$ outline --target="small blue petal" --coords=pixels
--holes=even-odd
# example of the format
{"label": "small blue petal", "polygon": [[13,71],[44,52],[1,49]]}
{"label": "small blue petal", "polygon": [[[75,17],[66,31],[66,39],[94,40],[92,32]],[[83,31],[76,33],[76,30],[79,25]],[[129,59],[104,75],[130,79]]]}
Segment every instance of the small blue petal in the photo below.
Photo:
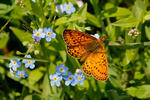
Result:
{"label": "small blue petal", "polygon": [[83,85],[85,83],[82,81],[81,80],[80,85]]}
{"label": "small blue petal", "polygon": [[72,82],[70,81],[66,81],[65,84],[67,86]]}
{"label": "small blue petal", "polygon": [[54,83],[56,82],[52,81],[50,82],[51,86],[54,86],[56,84]]}
{"label": "small blue petal", "polygon": [[35,65],[33,63],[31,66],[30,64],[30,69],[34,69],[35,67]]}
{"label": "small blue petal", "polygon": [[60,84],[60,81],[57,81],[56,83],[56,87],[57,85],[59,88]]}

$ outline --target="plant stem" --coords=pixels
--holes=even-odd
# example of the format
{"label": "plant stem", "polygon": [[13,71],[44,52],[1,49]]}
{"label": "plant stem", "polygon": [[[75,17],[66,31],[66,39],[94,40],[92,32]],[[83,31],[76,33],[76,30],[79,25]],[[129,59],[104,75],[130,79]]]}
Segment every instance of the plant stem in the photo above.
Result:
{"label": "plant stem", "polygon": [[6,26],[7,26],[10,21],[11,21],[12,17],[9,18],[9,19],[0,30],[0,34]]}
{"label": "plant stem", "polygon": [[117,47],[121,47],[130,48],[134,48],[145,47],[147,47],[145,46],[150,47],[150,42],[146,42],[138,43],[131,43],[121,44],[119,43],[109,42],[108,46]]}

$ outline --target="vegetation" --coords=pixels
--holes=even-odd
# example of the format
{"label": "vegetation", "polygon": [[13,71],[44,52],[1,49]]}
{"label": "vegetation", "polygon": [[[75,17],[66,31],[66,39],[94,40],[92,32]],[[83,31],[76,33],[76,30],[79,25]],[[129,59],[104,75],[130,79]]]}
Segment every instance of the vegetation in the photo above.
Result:
{"label": "vegetation", "polygon": [[[71,100],[123,100],[150,100],[150,25],[150,2],[147,0],[84,0],[82,1],[70,0],[17,0],[2,0],[0,3],[0,72],[0,100]],[[63,30],[68,29],[78,30],[93,35],[97,34],[101,37],[106,36],[105,46],[108,62],[108,79],[105,81],[99,81],[82,73],[78,74],[78,71],[81,72],[83,63],[78,59],[71,56],[67,53],[65,41],[63,39]],[[81,75],[82,81],[76,83],[72,83],[63,76],[55,75],[58,70],[59,65],[74,76]],[[54,77],[59,78],[57,83],[51,83],[55,82]]]}

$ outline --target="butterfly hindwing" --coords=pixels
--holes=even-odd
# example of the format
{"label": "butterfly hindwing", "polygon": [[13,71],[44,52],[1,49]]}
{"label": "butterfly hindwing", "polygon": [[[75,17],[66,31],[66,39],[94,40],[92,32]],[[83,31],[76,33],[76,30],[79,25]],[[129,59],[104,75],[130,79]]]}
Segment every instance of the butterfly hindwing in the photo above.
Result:
{"label": "butterfly hindwing", "polygon": [[86,74],[91,75],[92,73],[92,76],[98,80],[106,80],[108,76],[108,69],[107,58],[104,48],[99,48],[98,51],[94,52],[90,54],[89,55],[85,61],[83,65],[83,69]]}

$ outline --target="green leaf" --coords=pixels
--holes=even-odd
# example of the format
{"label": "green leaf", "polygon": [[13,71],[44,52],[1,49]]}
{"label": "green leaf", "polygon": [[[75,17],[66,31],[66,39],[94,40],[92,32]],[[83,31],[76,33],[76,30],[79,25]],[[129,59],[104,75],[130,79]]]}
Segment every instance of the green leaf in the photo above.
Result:
{"label": "green leaf", "polygon": [[90,0],[90,4],[91,3],[96,14],[99,14],[100,10],[99,3],[101,1],[97,0]]}
{"label": "green leaf", "polygon": [[127,88],[127,91],[131,96],[136,97],[140,99],[145,99],[150,98],[150,90],[149,92],[150,88],[150,85],[140,85],[142,86],[132,87]]}
{"label": "green leaf", "polygon": [[25,96],[23,100],[42,100],[42,99],[39,95],[31,94],[33,95],[29,95]]}
{"label": "green leaf", "polygon": [[12,77],[9,72],[7,75],[7,76],[12,79],[16,81],[29,88],[37,92],[37,93],[41,93],[41,91],[34,86],[30,84],[29,83],[26,79],[21,79]]}
{"label": "green leaf", "polygon": [[44,16],[43,14],[42,7],[41,9],[37,3],[33,3],[31,0],[32,13],[38,17],[43,17]]}
{"label": "green leaf", "polygon": [[[107,14],[107,17],[115,17],[126,16],[131,15],[131,11],[126,8],[117,7],[115,12],[114,13],[112,12],[109,14]],[[112,9],[108,9],[110,10],[114,10],[114,8],[110,8]]]}
{"label": "green leaf", "polygon": [[67,60],[66,64],[69,68],[70,66],[70,71],[72,72],[76,72],[75,71],[78,67],[80,70],[81,66],[79,62],[76,58],[73,57],[68,54],[67,55]]}
{"label": "green leaf", "polygon": [[146,36],[150,41],[150,27],[146,26],[145,27],[145,32]]}
{"label": "green leaf", "polygon": [[138,49],[128,49],[130,50],[126,50],[126,54],[127,58],[131,61],[135,60],[136,54],[137,56]]}
{"label": "green leaf", "polygon": [[136,4],[133,6],[132,12],[135,17],[139,19],[141,16],[144,9],[144,1],[142,0],[138,0],[134,3]]}
{"label": "green leaf", "polygon": [[134,61],[137,55],[138,49],[128,49],[127,51],[126,49],[125,56],[123,59],[122,65],[125,66],[129,64],[131,62],[129,61]]}
{"label": "green leaf", "polygon": [[12,10],[15,6],[14,5],[12,6],[4,4],[1,3],[0,6],[0,15],[5,14]]}
{"label": "green leaf", "polygon": [[55,23],[56,26],[59,25],[63,24],[68,22],[68,21],[67,17],[62,17],[58,19],[57,19]]}
{"label": "green leaf", "polygon": [[61,57],[63,60],[63,62],[66,62],[66,51],[64,50],[60,50],[59,53]]}
{"label": "green leaf", "polygon": [[[145,58],[146,62],[146,68],[144,69],[145,71],[145,73],[148,79],[150,79],[150,56],[148,54],[148,58]],[[146,55],[146,54],[145,53],[145,55]]]}
{"label": "green leaf", "polygon": [[130,62],[129,57],[128,59],[127,53],[125,53],[125,57],[123,59],[122,64],[121,62],[122,66],[125,66],[129,64]]}
{"label": "green leaf", "polygon": [[140,72],[135,72],[134,77],[134,79],[138,79],[139,80],[144,78],[142,77],[146,76]]}
{"label": "green leaf", "polygon": [[59,25],[72,22],[76,21],[83,22],[87,19],[86,18],[85,16],[80,16],[79,14],[73,13],[70,18],[64,17],[62,17],[56,20],[55,24],[56,26]]}
{"label": "green leaf", "polygon": [[25,31],[14,27],[10,27],[10,28],[17,37],[21,42],[27,41],[31,41],[32,39],[32,34],[28,33],[30,32],[25,32]]}
{"label": "green leaf", "polygon": [[52,73],[56,72],[56,65],[55,64],[51,62],[49,66],[49,74],[54,74]]}
{"label": "green leaf", "polygon": [[111,24],[115,26],[126,27],[135,27],[138,23],[138,19],[135,17],[129,17],[127,18],[121,19]]}
{"label": "green leaf", "polygon": [[84,22],[86,20],[86,16],[80,16],[79,14],[73,13],[71,17],[71,18],[68,19],[69,22],[75,21]]}
{"label": "green leaf", "polygon": [[117,92],[116,90],[112,89],[108,91],[108,96],[109,94],[108,98],[111,100],[132,100],[130,96],[126,94],[123,93],[123,94]]}
{"label": "green leaf", "polygon": [[78,12],[79,15],[85,18],[86,18],[87,12],[87,2],[84,6],[84,7],[81,8]]}
{"label": "green leaf", "polygon": [[149,20],[150,20],[150,11],[146,12],[146,13],[143,19],[144,21]]}
{"label": "green leaf", "polygon": [[31,71],[28,77],[29,83],[33,85],[41,79],[43,75],[42,71],[44,70],[46,70],[42,67],[35,69]]}
{"label": "green leaf", "polygon": [[99,22],[98,18],[91,14],[87,12],[87,19],[89,22],[91,24],[99,28],[101,27],[100,20]]}
{"label": "green leaf", "polygon": [[6,45],[9,39],[9,34],[4,33],[0,33],[0,49],[4,48]]}
{"label": "green leaf", "polygon": [[30,0],[23,0],[23,2],[25,6],[26,7],[30,10],[32,10],[30,1],[33,2]]}
{"label": "green leaf", "polygon": [[120,88],[121,90],[122,87],[121,80],[116,77],[109,76],[109,80],[114,87],[116,88]]}
{"label": "green leaf", "polygon": [[5,70],[3,66],[0,65],[0,74],[4,75],[5,74]]}
{"label": "green leaf", "polygon": [[50,88],[50,86],[49,77],[47,73],[46,73],[44,77],[43,86],[42,96],[44,97],[48,97],[48,95],[52,94],[52,92]]}
{"label": "green leaf", "polygon": [[[10,15],[13,20],[11,20],[11,22],[16,24],[18,22],[18,24],[20,24],[19,20],[18,19],[20,19],[23,20],[23,16],[25,16],[29,12],[23,8],[20,8],[19,6],[17,6],[13,9],[13,11],[11,12],[11,15]],[[17,20],[16,19],[17,19]]]}
{"label": "green leaf", "polygon": [[111,3],[109,3],[109,2],[105,4],[104,7],[104,8],[106,11],[115,7],[115,5]]}

